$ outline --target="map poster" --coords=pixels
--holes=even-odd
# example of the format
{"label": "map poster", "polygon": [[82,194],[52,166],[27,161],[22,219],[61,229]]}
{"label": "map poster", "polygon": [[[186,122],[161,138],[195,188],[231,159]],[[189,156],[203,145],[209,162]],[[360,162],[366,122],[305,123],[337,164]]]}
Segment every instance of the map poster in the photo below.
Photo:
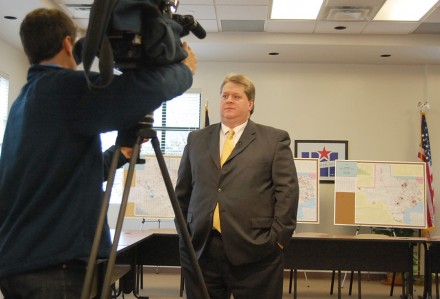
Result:
{"label": "map poster", "polygon": [[312,223],[319,224],[319,159],[307,158],[295,158],[295,164],[297,172],[299,187],[299,198],[297,218],[298,223]]}
{"label": "map poster", "polygon": [[[145,160],[145,164],[135,166],[135,171],[129,196],[126,217],[174,218],[173,209],[155,156],[144,156]],[[319,223],[319,159],[295,158],[295,164],[297,171],[300,192],[299,193],[299,201],[297,222],[302,223]],[[178,168],[180,163],[181,157],[171,156],[165,156],[164,158],[173,186],[175,186],[177,179]]]}
{"label": "map poster", "polygon": [[335,190],[335,224],[364,226],[399,227],[408,228],[426,228],[426,197],[425,162],[386,162],[364,161],[336,161]]}
{"label": "map poster", "polygon": [[[133,204],[133,215],[139,217],[164,218],[174,218],[174,213],[171,202],[156,156],[142,156],[145,160],[145,164],[140,165],[136,165],[134,177],[128,201]],[[177,180],[178,168],[180,163],[181,157],[173,156],[164,156],[164,160],[173,186],[175,186]]]}

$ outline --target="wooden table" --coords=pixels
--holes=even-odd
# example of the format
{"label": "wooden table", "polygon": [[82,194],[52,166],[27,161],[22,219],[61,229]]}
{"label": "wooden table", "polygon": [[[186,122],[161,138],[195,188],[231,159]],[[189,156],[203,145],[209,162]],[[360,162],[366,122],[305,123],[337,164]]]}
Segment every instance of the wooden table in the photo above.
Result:
{"label": "wooden table", "polygon": [[[306,235],[294,234],[285,250],[285,269],[295,269],[294,286],[294,298],[297,297],[297,270],[338,270],[338,298],[341,298],[341,271],[357,271],[400,272],[406,274],[406,284],[401,287],[406,298],[413,298],[413,248],[418,244],[426,244],[427,238],[392,237],[384,239],[379,236],[366,238],[362,238],[354,236],[312,234]],[[137,230],[123,231],[120,237],[117,263],[129,263],[133,269],[139,269],[138,265],[153,265],[180,266],[180,261],[178,247],[178,237],[175,229],[153,229],[151,230]],[[135,294],[139,289],[139,280],[142,276],[140,271],[132,271],[128,276]],[[359,275],[358,296],[361,299],[360,280]]]}
{"label": "wooden table", "polygon": [[[127,294],[132,292],[138,298],[149,298],[139,296],[139,290],[143,285],[143,265],[172,266],[180,266],[180,257],[178,247],[178,237],[175,229],[151,229],[147,230],[125,230],[121,232],[117,249],[117,255],[115,269],[120,265],[130,265],[128,273],[124,273],[123,277],[120,277],[122,285],[122,292]],[[183,292],[183,280],[181,283],[181,296]],[[110,235],[114,236],[114,230],[112,230]]]}
{"label": "wooden table", "polygon": [[[294,280],[294,298],[297,297],[297,269],[310,270],[334,270],[338,271],[338,298],[341,298],[341,271],[364,271],[397,272],[406,273],[406,298],[413,298],[413,247],[418,244],[426,242],[426,238],[405,238],[401,237],[383,238],[360,238],[355,236],[333,235],[315,235],[294,235],[285,250],[285,268],[294,270],[295,275]],[[359,276],[358,297],[361,298],[360,281]],[[405,295],[405,287],[403,284],[402,289]]]}

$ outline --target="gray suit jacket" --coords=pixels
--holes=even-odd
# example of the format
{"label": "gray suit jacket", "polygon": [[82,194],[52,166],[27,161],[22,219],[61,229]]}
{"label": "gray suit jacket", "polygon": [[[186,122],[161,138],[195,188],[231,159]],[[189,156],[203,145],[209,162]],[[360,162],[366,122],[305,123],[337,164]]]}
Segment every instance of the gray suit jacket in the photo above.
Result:
{"label": "gray suit jacket", "polygon": [[299,192],[297,176],[290,145],[290,139],[287,132],[270,127],[257,124],[249,120],[240,139],[225,164],[220,168],[219,137],[220,123],[212,125],[204,129],[190,133],[180,164],[176,189],[176,194],[190,233],[197,257],[201,256],[212,229],[213,210],[219,201],[223,244],[230,262],[235,265],[255,262],[279,249],[277,242],[283,245],[287,244],[296,226],[296,220]]}

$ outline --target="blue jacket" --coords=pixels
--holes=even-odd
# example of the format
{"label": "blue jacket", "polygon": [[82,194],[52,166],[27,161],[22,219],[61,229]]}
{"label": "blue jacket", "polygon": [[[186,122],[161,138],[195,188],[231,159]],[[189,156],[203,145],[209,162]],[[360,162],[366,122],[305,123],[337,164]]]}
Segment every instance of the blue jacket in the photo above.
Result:
{"label": "blue jacket", "polygon": [[[26,272],[73,260],[87,260],[91,248],[102,199],[103,167],[100,133],[129,127],[135,124],[147,114],[158,108],[163,101],[169,100],[185,92],[192,85],[192,73],[185,64],[174,64],[155,68],[131,71],[116,77],[107,88],[96,91],[89,91],[83,72],[53,66],[35,65],[29,69],[28,80],[10,110],[0,158],[0,277]],[[111,246],[109,233],[106,229],[101,242],[100,257],[106,257]],[[99,80],[98,74],[94,74],[93,80]]]}

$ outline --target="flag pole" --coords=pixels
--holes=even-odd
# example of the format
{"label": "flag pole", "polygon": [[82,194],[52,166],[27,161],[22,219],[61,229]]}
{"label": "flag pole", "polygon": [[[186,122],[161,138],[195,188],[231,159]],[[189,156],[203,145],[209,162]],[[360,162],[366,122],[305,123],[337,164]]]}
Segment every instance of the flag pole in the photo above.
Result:
{"label": "flag pole", "polygon": [[205,105],[204,114],[204,127],[206,127],[210,125],[209,117],[208,100],[207,98]]}
{"label": "flag pole", "polygon": [[435,229],[435,222],[434,224],[435,216],[434,193],[433,183],[432,166],[432,159],[430,145],[429,135],[426,117],[426,112],[431,108],[429,102],[425,101],[426,102],[418,102],[418,107],[420,111],[421,118],[420,139],[420,149],[418,154],[419,160],[425,162],[426,166],[427,199],[427,227],[424,232],[425,236],[429,236],[431,231]]}

